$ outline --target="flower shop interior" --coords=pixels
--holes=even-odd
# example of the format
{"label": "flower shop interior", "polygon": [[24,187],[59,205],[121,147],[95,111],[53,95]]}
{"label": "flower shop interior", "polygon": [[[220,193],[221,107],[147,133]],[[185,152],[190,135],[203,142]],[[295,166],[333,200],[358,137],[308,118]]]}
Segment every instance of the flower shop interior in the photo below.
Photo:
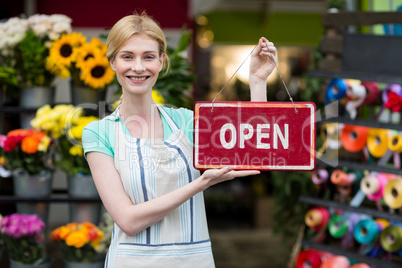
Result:
{"label": "flower shop interior", "polygon": [[167,39],[170,73],[159,78],[152,90],[153,100],[162,105],[193,109],[198,101],[219,101],[242,102],[250,99],[248,79],[250,55],[262,35],[274,43],[277,50],[276,67],[267,80],[267,103],[280,103],[289,107],[312,107],[307,120],[310,133],[300,138],[304,143],[307,138],[311,143],[296,151],[307,152],[312,167],[284,168],[272,158],[259,174],[218,184],[203,192],[215,264],[217,268],[313,267],[344,268],[402,267],[402,173],[401,169],[402,135],[401,113],[402,105],[402,0],[165,0],[142,1],[137,0],[93,1],[14,0],[0,2],[0,263],[0,267],[103,267],[113,228],[113,220],[102,205],[82,149],[82,130],[88,123],[101,119],[113,112],[120,97],[121,89],[106,57],[106,38],[111,27],[123,16],[144,11],[158,21]]}

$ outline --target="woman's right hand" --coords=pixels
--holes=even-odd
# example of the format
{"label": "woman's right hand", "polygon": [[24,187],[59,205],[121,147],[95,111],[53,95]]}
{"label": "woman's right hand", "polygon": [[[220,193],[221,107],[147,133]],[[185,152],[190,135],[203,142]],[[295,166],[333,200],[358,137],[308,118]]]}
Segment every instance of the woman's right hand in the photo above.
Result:
{"label": "woman's right hand", "polygon": [[260,174],[260,171],[256,170],[234,170],[235,167],[224,167],[220,169],[211,169],[207,170],[201,175],[200,179],[205,181],[206,185],[206,187],[204,190],[211,186],[225,181],[232,180],[235,178],[239,177],[243,177]]}

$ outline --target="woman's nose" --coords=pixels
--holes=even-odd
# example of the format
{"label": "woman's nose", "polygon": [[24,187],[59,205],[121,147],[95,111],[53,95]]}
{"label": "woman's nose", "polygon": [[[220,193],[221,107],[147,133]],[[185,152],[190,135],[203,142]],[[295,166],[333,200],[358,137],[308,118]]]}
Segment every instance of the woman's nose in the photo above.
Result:
{"label": "woman's nose", "polygon": [[141,62],[140,60],[136,60],[135,62],[134,60],[133,66],[132,64],[131,70],[138,73],[141,73],[145,71],[145,67],[144,66]]}

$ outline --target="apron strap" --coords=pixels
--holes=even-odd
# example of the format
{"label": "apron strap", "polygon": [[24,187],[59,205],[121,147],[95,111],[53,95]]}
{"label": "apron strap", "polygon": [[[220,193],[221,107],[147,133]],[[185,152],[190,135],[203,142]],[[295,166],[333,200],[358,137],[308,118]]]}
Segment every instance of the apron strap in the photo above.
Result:
{"label": "apron strap", "polygon": [[160,112],[163,116],[171,128],[173,132],[179,129],[178,125],[177,125],[164,109],[161,105],[157,104],[157,106]]}

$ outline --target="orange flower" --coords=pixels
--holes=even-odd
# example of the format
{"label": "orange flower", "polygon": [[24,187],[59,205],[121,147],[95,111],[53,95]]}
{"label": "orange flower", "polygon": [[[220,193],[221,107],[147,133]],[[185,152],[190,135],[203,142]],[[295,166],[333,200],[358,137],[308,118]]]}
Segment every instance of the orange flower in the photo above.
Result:
{"label": "orange flower", "polygon": [[75,222],[71,222],[73,223],[68,223],[65,227],[70,230],[74,230],[78,228],[79,224]]}
{"label": "orange flower", "polygon": [[58,241],[60,238],[61,228],[58,228],[52,231],[50,236],[51,240]]}
{"label": "orange flower", "polygon": [[59,235],[60,239],[64,239],[62,240],[66,239],[66,238],[69,234],[70,233],[70,229],[65,226],[61,226],[63,227],[58,228],[60,232]]}
{"label": "orange flower", "polygon": [[[21,148],[23,152],[30,154],[36,153],[38,149],[38,147],[41,141],[46,135],[44,132],[35,130],[28,130],[27,132],[28,134],[22,139],[21,144]],[[20,132],[12,133],[12,135],[16,135],[20,133],[20,135],[25,133],[21,130]]]}
{"label": "orange flower", "polygon": [[38,146],[40,142],[40,141],[37,137],[33,136],[27,136],[21,140],[21,150],[24,152],[28,154],[32,154],[37,152]]}
{"label": "orange flower", "polygon": [[68,246],[73,246],[77,248],[80,248],[84,246],[88,241],[86,232],[81,230],[77,230],[72,232],[67,236],[65,241]]}
{"label": "orange flower", "polygon": [[15,136],[19,136],[23,137],[28,136],[31,132],[32,134],[32,129],[17,129],[9,131],[7,135],[8,137]]}

